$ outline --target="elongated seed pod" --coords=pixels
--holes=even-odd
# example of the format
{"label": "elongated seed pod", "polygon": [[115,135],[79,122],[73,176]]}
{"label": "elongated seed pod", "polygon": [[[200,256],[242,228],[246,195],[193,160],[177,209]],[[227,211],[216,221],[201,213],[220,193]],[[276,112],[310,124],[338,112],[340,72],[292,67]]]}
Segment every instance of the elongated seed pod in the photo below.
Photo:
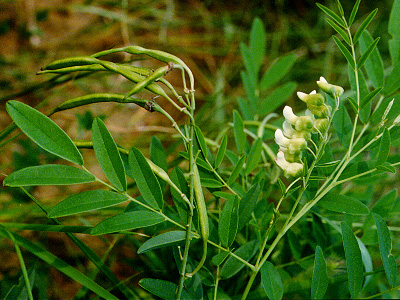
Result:
{"label": "elongated seed pod", "polygon": [[204,264],[207,254],[207,245],[209,234],[209,225],[208,220],[207,209],[201,185],[199,172],[196,164],[194,164],[193,169],[193,176],[194,180],[193,180],[196,203],[199,219],[199,223],[201,236],[203,241],[203,252],[202,257],[198,265],[191,273],[187,273],[185,277],[192,277],[195,273],[199,271]]}
{"label": "elongated seed pod", "polygon": [[78,66],[88,65],[97,64],[99,60],[95,58],[87,56],[82,56],[80,57],[74,57],[57,60],[53,62],[42,68],[42,70],[53,70],[65,68],[69,67]]}
{"label": "elongated seed pod", "polygon": [[125,100],[125,95],[121,94],[103,93],[94,93],[96,94],[91,94],[74,98],[68,100],[63,102],[56,107],[51,114],[61,111],[71,109],[77,107],[94,103],[105,102],[130,103],[135,103],[141,107],[145,108],[146,104],[149,100],[142,99],[126,98]]}
{"label": "elongated seed pod", "polygon": [[171,68],[169,65],[157,69],[147,77],[143,80],[139,82],[131,89],[127,95],[127,97],[128,97],[136,93],[137,93],[151,84],[155,81],[159,79],[167,73]]}

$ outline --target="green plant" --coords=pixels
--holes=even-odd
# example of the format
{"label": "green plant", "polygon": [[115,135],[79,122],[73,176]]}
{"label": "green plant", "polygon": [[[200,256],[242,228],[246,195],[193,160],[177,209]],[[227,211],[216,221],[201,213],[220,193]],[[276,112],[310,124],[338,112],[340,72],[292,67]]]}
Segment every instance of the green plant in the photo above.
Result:
{"label": "green plant", "polygon": [[[323,5],[317,4],[329,17],[327,21],[343,40],[333,37],[348,63],[350,91],[329,83],[322,77],[316,82],[323,93],[297,93],[296,112],[305,102],[307,109],[304,116],[295,115],[291,106],[285,106],[282,119],[274,112],[295,92],[296,84],[291,82],[277,86],[295,63],[296,57],[292,54],[277,59],[260,78],[265,52],[265,31],[259,18],[253,22],[249,45],[241,44],[240,48],[246,69],[240,75],[247,95],[238,99],[239,111],[233,111],[233,122],[225,125],[214,140],[207,138],[196,124],[195,109],[194,76],[186,64],[176,56],[160,51],[133,46],[102,51],[91,56],[72,57],[56,61],[43,68],[39,73],[106,72],[119,74],[133,83],[132,88],[124,94],[98,93],[67,100],[56,107],[50,115],[79,106],[105,102],[134,103],[150,112],[158,113],[169,120],[179,136],[181,151],[172,153],[175,159],[169,166],[166,153],[159,139],[152,136],[149,159],[135,146],[128,150],[118,146],[102,120],[96,117],[92,124],[92,141],[73,140],[47,116],[20,102],[8,101],[7,111],[22,132],[44,149],[68,162],[64,164],[48,164],[23,168],[7,175],[3,185],[21,188],[53,224],[1,223],[0,236],[13,242],[21,264],[23,284],[11,289],[7,298],[25,292],[33,300],[31,271],[26,269],[20,246],[105,299],[140,298],[142,293],[120,281],[98,254],[71,233],[83,233],[97,236],[118,233],[128,236],[145,233],[148,238],[136,250],[149,261],[168,260],[163,251],[174,257],[176,275],[173,280],[165,280],[171,276],[167,268],[156,278],[142,278],[138,284],[150,293],[163,299],[232,298],[262,298],[279,299],[296,293],[304,298],[377,297],[397,290],[397,266],[392,235],[395,231],[385,223],[394,211],[398,212],[397,194],[390,175],[400,163],[394,150],[398,143],[400,68],[400,31],[396,17],[400,12],[399,1],[394,1],[388,30],[392,37],[389,46],[393,66],[386,75],[377,45],[380,38],[374,40],[366,29],[376,14],[376,9],[368,15],[353,34],[352,27],[360,1],[356,1],[349,18],[345,17],[342,7],[337,1],[338,14]],[[111,284],[112,293],[94,280],[98,272],[87,276],[10,228],[63,232],[77,245]],[[81,184],[97,181],[103,188],[75,193],[47,210],[24,186]],[[116,205],[116,213],[93,226],[64,226],[58,218],[107,209]],[[148,57],[163,64],[154,70],[108,61],[103,57],[118,52]],[[107,182],[97,177],[86,168],[79,148],[92,148]],[[158,99],[135,98],[145,90],[168,101],[174,110],[185,115],[187,123],[179,124]],[[182,93],[163,77],[170,71],[181,71]],[[374,268],[372,258],[377,260],[378,254],[384,267]],[[1,133],[2,140],[13,130],[12,126]],[[234,147],[229,147],[228,138],[235,140]],[[377,189],[378,180],[387,189]],[[155,262],[151,274],[156,276]],[[345,265],[343,276],[339,273]]]}

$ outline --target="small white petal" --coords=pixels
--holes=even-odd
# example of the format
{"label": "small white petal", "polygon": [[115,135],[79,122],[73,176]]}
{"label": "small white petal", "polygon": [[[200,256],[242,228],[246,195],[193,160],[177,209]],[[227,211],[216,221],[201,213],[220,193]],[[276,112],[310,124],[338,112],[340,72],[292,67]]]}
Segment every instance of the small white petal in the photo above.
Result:
{"label": "small white petal", "polygon": [[293,124],[297,121],[298,117],[294,114],[292,108],[289,106],[285,106],[283,110],[283,114],[285,118],[289,123]]}
{"label": "small white petal", "polygon": [[289,144],[290,140],[284,136],[284,135],[281,129],[277,129],[275,132],[275,140],[278,145],[282,147],[287,147]]}
{"label": "small white petal", "polygon": [[290,123],[286,121],[284,121],[282,126],[283,130],[283,134],[288,138],[292,138],[293,134],[295,134],[295,131]]}
{"label": "small white petal", "polygon": [[310,94],[310,95],[318,93],[315,91],[317,90],[313,90]]}
{"label": "small white petal", "polygon": [[[321,76],[319,81],[325,83],[327,83],[326,79],[322,76]],[[318,81],[317,82],[318,84]]]}

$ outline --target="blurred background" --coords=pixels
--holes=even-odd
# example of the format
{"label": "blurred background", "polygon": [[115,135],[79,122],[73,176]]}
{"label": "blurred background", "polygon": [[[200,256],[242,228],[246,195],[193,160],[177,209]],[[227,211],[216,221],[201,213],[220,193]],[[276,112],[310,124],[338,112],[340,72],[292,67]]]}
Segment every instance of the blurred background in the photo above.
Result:
{"label": "blurred background", "polygon": [[[12,122],[5,111],[5,102],[14,99],[37,107],[46,114],[58,104],[70,98],[96,92],[126,92],[129,88],[128,82],[120,77],[95,74],[81,78],[77,75],[60,81],[52,75],[35,75],[39,69],[54,60],[71,56],[89,55],[102,50],[130,45],[135,45],[169,52],[181,58],[193,71],[196,81],[197,121],[205,134],[211,137],[221,124],[232,121],[231,112],[237,106],[236,98],[245,94],[240,76],[243,65],[239,49],[240,42],[247,43],[253,18],[258,17],[264,22],[267,33],[267,51],[262,72],[278,57],[293,52],[298,58],[287,79],[298,82],[298,89],[307,93],[316,87],[315,82],[321,75],[344,88],[348,87],[347,68],[344,59],[331,38],[333,31],[324,19],[325,15],[320,11],[312,0],[239,1],[159,0],[87,0],[0,0],[0,131]],[[90,126],[94,117],[102,116],[117,143],[127,148],[134,146],[147,149],[152,135],[156,135],[170,152],[174,150],[171,125],[160,117],[134,107],[108,104],[97,104],[88,107],[71,110],[54,115],[53,119],[74,139],[90,139]],[[55,158],[43,151],[31,142],[20,137],[0,147],[0,162],[1,180],[13,170],[42,163],[53,162]],[[21,191],[2,188],[0,192],[0,221],[28,223],[47,220]],[[120,279],[133,277],[132,282],[136,282],[146,270],[146,264],[137,260],[135,249],[138,243],[131,238],[113,240],[116,246],[109,264]],[[388,65],[387,26],[392,0],[377,1],[361,1],[355,28],[374,7],[380,10],[368,29],[374,38],[381,36],[379,46],[386,67]],[[30,240],[38,240],[52,252],[81,269],[89,268],[85,259],[64,235],[51,233],[24,232]],[[0,243],[0,299],[19,275],[19,266],[12,244]],[[52,280],[44,279],[50,298],[68,299],[76,293],[79,285],[53,270],[42,267]],[[34,188],[30,192],[45,205],[52,205],[67,195],[88,186]],[[111,240],[83,235],[79,236],[99,253],[105,252]],[[84,150],[85,164],[93,172],[102,176],[92,152]],[[110,57],[115,62],[129,61],[132,57],[121,54]],[[355,1],[342,1],[345,13],[349,15]],[[166,77],[173,85],[179,81],[179,74],[173,72]],[[320,2],[336,11],[336,0]],[[132,62],[156,68],[152,61]],[[90,217],[79,223],[90,225]],[[182,116],[174,115],[177,120]]]}

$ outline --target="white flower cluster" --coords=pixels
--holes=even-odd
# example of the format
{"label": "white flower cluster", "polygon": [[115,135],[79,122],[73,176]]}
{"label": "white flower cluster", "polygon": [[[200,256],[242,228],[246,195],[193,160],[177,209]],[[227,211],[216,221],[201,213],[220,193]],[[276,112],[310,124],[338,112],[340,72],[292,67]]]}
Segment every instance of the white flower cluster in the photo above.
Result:
{"label": "white flower cluster", "polygon": [[[293,113],[293,109],[289,106],[285,106],[283,112],[285,119],[282,128],[275,131],[275,140],[280,148],[276,160],[277,165],[284,171],[285,176],[291,176],[295,177],[301,175],[304,166],[301,160],[302,151],[307,148],[307,141],[311,139],[311,134],[319,132],[321,133],[327,130],[329,123],[329,118],[331,114],[331,107],[326,104],[323,95],[314,90],[309,94],[301,92],[297,93],[298,97],[307,104],[307,109],[304,116],[298,116]],[[343,94],[343,88],[330,84],[322,77],[316,82],[322,90],[336,98]]]}

